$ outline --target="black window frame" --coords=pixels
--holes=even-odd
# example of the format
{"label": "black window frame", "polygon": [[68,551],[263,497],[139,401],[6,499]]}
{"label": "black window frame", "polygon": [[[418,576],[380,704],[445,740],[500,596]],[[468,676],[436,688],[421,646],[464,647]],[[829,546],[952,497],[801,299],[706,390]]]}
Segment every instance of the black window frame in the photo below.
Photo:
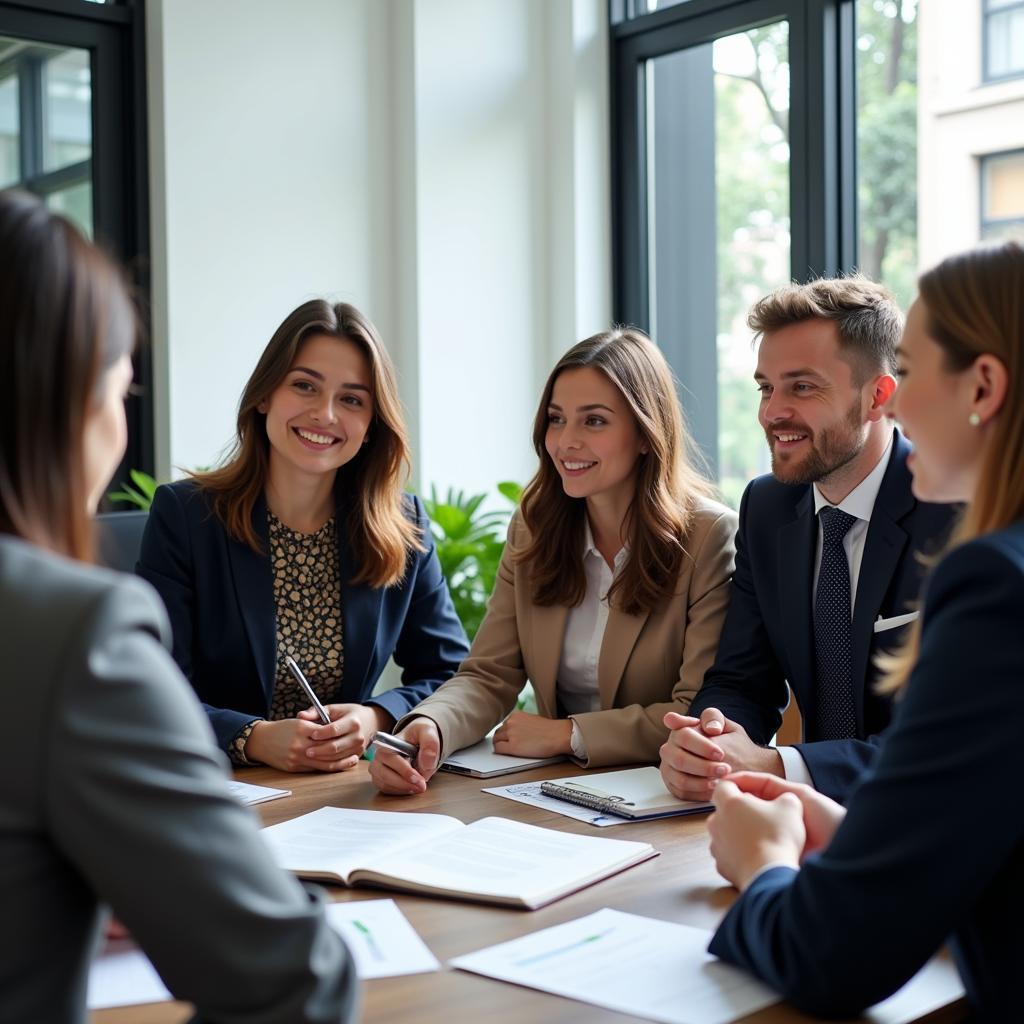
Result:
{"label": "black window frame", "polygon": [[[138,303],[143,337],[149,336],[150,244],[147,144],[144,0],[98,3],[81,0],[0,0],[0,35],[52,46],[89,50],[91,58],[92,120],[92,153],[87,172],[92,181],[93,233],[94,239],[126,268]],[[126,478],[128,467],[154,472],[152,360],[148,346],[143,343],[135,354],[135,394],[127,400],[128,448],[114,481]],[[68,176],[82,173],[83,163],[51,172],[31,175],[21,185],[43,194],[68,184]],[[38,148],[42,141],[30,138],[22,143]]]}
{"label": "black window frame", "polygon": [[650,328],[646,179],[647,145],[643,70],[644,61],[781,19],[789,22],[791,275],[796,281],[853,271],[857,261],[855,0],[693,0],[629,18],[631,0],[609,0],[612,136],[613,315],[617,321]]}
{"label": "black window frame", "polygon": [[1024,11],[1024,0],[1019,0],[997,7],[993,7],[990,0],[981,0],[982,30],[982,82],[987,85],[1016,79],[1024,76],[1024,55],[1022,55],[1022,62],[1019,68],[1006,73],[996,75],[990,73],[989,23],[992,17],[1016,10]]}

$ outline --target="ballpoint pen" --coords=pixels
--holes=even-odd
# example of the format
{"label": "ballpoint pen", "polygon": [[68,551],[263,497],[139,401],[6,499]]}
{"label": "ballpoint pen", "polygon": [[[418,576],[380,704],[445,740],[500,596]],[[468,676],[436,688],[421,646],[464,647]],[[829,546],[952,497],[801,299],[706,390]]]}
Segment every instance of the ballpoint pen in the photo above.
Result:
{"label": "ballpoint pen", "polygon": [[312,687],[295,661],[290,655],[285,655],[285,662],[286,666],[304,691],[319,715],[322,724],[328,725],[332,722],[330,716],[316,695]]}

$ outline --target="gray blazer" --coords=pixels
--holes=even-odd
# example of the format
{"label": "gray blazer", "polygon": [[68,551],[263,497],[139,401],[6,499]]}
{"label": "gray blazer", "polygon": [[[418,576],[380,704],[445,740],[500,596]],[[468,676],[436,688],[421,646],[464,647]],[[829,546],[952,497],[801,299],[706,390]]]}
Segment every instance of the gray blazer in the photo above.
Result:
{"label": "gray blazer", "polygon": [[12,538],[0,535],[0,803],[0,1017],[5,1022],[83,1022],[87,973],[103,917],[101,900],[126,924],[176,996],[195,1003],[201,1019],[222,1022],[340,1022],[354,1016],[357,983],[348,950],[325,923],[321,907],[296,881],[276,867],[258,836],[253,813],[227,796],[224,765],[204,714],[166,649],[170,628],[154,591],[143,581],[74,563]]}

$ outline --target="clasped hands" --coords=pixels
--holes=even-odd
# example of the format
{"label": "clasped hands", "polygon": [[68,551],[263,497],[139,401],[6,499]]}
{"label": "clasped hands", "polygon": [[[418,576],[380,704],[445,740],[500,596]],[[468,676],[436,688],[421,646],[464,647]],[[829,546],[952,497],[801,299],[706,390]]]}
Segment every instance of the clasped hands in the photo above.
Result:
{"label": "clasped hands", "polygon": [[248,759],[288,772],[305,772],[312,771],[335,772],[349,769],[357,763],[375,731],[391,729],[394,721],[390,714],[377,705],[347,704],[329,704],[324,707],[331,719],[330,725],[321,723],[317,711],[311,708],[302,711],[294,718],[277,721],[261,721],[256,723],[246,743],[245,754]]}
{"label": "clasped hands", "polygon": [[717,709],[706,709],[698,719],[671,712],[664,717],[671,734],[661,749],[661,774],[669,790],[682,799],[713,800],[715,811],[708,820],[710,850],[720,874],[742,891],[756,874],[769,864],[796,867],[809,855],[827,846],[844,816],[846,810],[811,787],[785,780],[779,752],[753,744],[742,727],[726,719]]}

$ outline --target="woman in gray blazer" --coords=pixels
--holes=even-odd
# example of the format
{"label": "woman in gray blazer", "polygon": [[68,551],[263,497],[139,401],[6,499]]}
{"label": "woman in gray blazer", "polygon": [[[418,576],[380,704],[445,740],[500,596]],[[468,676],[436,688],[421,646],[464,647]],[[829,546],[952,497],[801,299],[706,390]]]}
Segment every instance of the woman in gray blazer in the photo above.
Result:
{"label": "woman in gray blazer", "polygon": [[109,905],[132,932],[176,997],[194,1002],[201,1018],[227,1022],[339,1022],[353,1016],[356,988],[353,964],[341,941],[326,925],[321,905],[275,865],[258,837],[251,813],[228,797],[224,768],[205,717],[168,652],[169,628],[157,596],[146,583],[91,567],[90,514],[125,450],[124,395],[132,377],[130,355],[135,333],[134,313],[115,267],[69,224],[26,193],[0,192],[0,378],[9,384],[0,412],[0,681],[5,713],[0,721],[0,976],[0,1017],[6,1022],[84,1022],[87,971]]}

